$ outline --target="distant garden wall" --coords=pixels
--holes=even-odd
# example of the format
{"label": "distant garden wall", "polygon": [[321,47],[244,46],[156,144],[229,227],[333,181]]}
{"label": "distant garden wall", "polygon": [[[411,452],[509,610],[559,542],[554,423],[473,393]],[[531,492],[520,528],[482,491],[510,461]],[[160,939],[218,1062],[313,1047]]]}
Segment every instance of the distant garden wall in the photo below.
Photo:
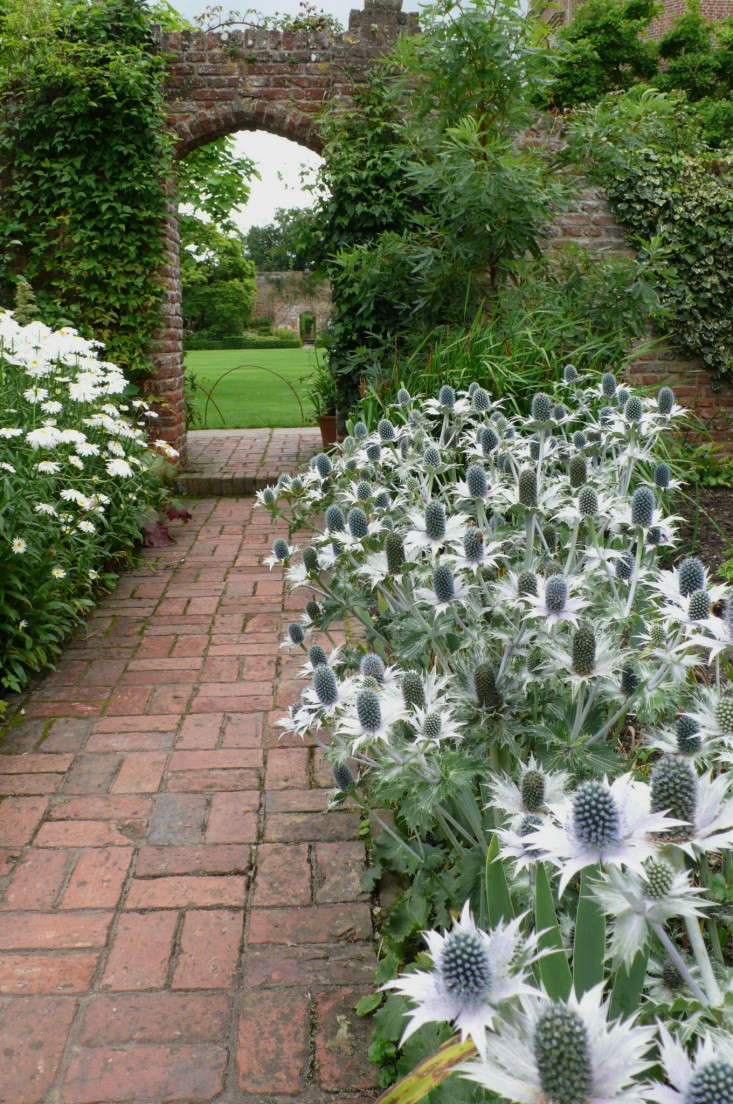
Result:
{"label": "distant garden wall", "polygon": [[323,279],[317,279],[309,274],[299,271],[278,272],[265,272],[256,274],[257,292],[252,313],[254,320],[271,319],[274,328],[288,328],[298,330],[301,315],[307,313],[314,315],[316,331],[322,330],[330,317],[331,309],[330,281]]}

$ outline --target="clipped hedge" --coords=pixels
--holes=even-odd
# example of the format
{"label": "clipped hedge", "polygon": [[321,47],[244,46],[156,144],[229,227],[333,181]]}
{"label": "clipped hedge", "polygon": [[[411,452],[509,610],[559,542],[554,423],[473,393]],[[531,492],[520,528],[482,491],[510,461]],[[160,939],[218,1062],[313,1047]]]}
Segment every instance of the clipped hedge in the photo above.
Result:
{"label": "clipped hedge", "polygon": [[266,334],[252,333],[244,335],[236,335],[214,338],[199,334],[192,335],[184,338],[184,351],[209,350],[301,348],[302,344],[300,337],[292,331],[276,331],[272,334]]}

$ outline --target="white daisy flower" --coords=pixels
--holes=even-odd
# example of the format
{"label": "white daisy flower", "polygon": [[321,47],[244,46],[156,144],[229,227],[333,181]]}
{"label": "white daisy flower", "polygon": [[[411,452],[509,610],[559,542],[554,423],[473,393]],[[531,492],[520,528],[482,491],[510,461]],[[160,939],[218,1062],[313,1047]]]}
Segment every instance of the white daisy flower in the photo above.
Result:
{"label": "white daisy flower", "polygon": [[24,431],[22,428],[12,427],[0,427],[0,438],[7,439],[11,439],[22,435]]}
{"label": "white daisy flower", "polygon": [[24,554],[27,550],[27,543],[23,538],[17,537],[12,539],[11,544],[11,550],[14,554],[19,555]]}
{"label": "white daisy flower", "polygon": [[41,402],[41,408],[44,413],[52,415],[60,413],[63,409],[63,404],[56,400],[49,400]]}
{"label": "white daisy flower", "polygon": [[51,569],[51,574],[54,578],[58,579],[62,579],[66,577],[67,573],[63,568],[57,566]]}
{"label": "white daisy flower", "polygon": [[670,1033],[664,1024],[659,1024],[659,1031],[661,1060],[668,1085],[655,1084],[649,1087],[646,1100],[662,1104],[733,1104],[733,1044],[729,1039],[704,1037],[698,1039],[694,1055],[691,1059],[682,1045]]}
{"label": "white daisy flower", "polygon": [[119,458],[115,458],[107,461],[105,467],[109,475],[117,477],[127,478],[133,475],[133,469],[127,461]]}
{"label": "white daisy flower", "polygon": [[13,465],[6,461],[0,461],[0,470],[6,471],[10,474],[15,474],[16,469]]}
{"label": "white daisy flower", "polygon": [[459,1068],[461,1073],[504,1099],[519,1104],[555,1104],[572,1101],[584,1104],[645,1104],[647,1087],[636,1080],[654,1064],[647,1055],[653,1038],[653,1028],[638,1026],[634,1020],[609,1020],[608,1002],[603,1002],[603,984],[589,990],[579,999],[572,993],[566,1004],[543,999],[523,1000],[523,1014],[511,1022],[505,1020],[490,1038],[481,1059]]}
{"label": "white daisy flower", "polygon": [[57,509],[51,504],[42,502],[39,502],[34,505],[34,511],[39,514],[49,516],[57,516]]}
{"label": "white daisy flower", "polygon": [[562,870],[558,892],[561,896],[576,873],[590,865],[602,863],[626,867],[641,873],[644,861],[659,847],[652,834],[675,828],[680,822],[661,812],[651,812],[649,787],[626,774],[616,779],[610,787],[606,781],[591,780],[581,784],[569,800],[552,810],[554,819],[530,834],[528,842],[539,847],[544,857]]}
{"label": "white daisy flower", "polygon": [[58,462],[46,460],[39,462],[36,466],[36,470],[41,474],[57,474],[60,470],[61,466]]}
{"label": "white daisy flower", "polygon": [[46,389],[39,387],[35,387],[27,389],[22,393],[27,402],[34,405],[39,403],[48,398],[48,392]]}
{"label": "white daisy flower", "polygon": [[520,930],[522,917],[485,932],[475,926],[468,901],[464,904],[460,917],[449,932],[428,931],[424,933],[433,967],[431,972],[421,971],[404,975],[387,983],[382,988],[397,991],[415,1004],[401,1040],[401,1045],[424,1024],[431,1022],[450,1022],[461,1032],[462,1039],[471,1038],[482,1058],[487,1056],[487,1028],[492,1027],[501,1004],[536,992],[527,982],[526,968],[537,958],[536,936],[525,936]]}

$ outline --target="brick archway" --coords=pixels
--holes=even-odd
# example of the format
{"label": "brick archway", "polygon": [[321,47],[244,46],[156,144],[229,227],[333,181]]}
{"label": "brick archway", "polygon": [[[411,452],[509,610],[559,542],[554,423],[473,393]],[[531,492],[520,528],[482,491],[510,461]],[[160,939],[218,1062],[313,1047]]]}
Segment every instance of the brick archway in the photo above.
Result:
{"label": "brick archway", "polygon": [[[243,130],[263,130],[292,140],[319,153],[321,145],[316,118],[326,104],[347,100],[374,59],[388,51],[400,34],[418,32],[417,15],[400,11],[403,0],[365,0],[365,9],[351,11],[348,30],[341,34],[294,34],[255,29],[229,33],[179,32],[158,35],[158,49],[167,57],[167,107],[178,158],[217,138]],[[151,349],[155,370],[148,389],[160,399],[158,433],[185,454],[184,384],[179,241],[175,182],[171,180],[165,233],[166,257],[159,277],[165,288],[161,329]]]}

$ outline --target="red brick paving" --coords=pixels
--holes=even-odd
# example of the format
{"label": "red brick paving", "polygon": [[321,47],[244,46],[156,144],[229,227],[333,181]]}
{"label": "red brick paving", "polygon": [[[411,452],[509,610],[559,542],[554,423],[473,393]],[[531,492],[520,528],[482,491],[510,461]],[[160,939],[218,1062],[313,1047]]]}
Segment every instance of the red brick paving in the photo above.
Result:
{"label": "red brick paving", "polygon": [[[0,745],[0,866],[0,1100],[9,1104],[153,1104],[215,1100],[224,1104],[317,1104],[371,1100],[373,1077],[365,1058],[368,1028],[352,1011],[358,997],[370,988],[373,966],[369,901],[358,887],[365,856],[354,811],[324,812],[331,775],[316,749],[291,738],[279,742],[276,721],[303,656],[278,648],[297,602],[284,596],[281,578],[260,565],[281,530],[248,498],[195,501],[191,523],[176,526],[177,544],[145,553],[141,566],[126,575],[69,646],[57,671],[45,678],[21,701]],[[270,459],[282,466],[277,438],[270,435]]]}

